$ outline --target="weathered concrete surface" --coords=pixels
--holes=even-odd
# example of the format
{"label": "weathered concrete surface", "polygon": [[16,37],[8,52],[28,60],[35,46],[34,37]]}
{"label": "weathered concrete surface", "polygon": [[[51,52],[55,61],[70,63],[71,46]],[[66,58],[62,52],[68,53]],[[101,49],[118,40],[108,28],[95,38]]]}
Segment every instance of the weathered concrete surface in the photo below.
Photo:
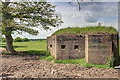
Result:
{"label": "weathered concrete surface", "polygon": [[[64,35],[59,35],[48,37],[47,41],[48,43],[48,51],[52,54],[50,55],[55,56],[56,59],[71,59],[84,58],[85,56],[85,51],[84,53],[85,49],[85,36],[83,35],[78,35],[66,34]],[[64,48],[66,49],[62,49],[62,46],[66,47]],[[52,46],[52,47],[49,46],[53,45]]]}
{"label": "weathered concrete surface", "polygon": [[[71,34],[67,35],[68,34],[64,35],[58,35],[56,39],[57,39],[57,54],[56,52],[57,56],[56,55],[57,59],[71,59],[84,58],[85,56],[85,51],[84,53],[85,49],[85,37],[82,35],[69,35]],[[65,45],[65,49],[63,49],[62,50],[61,45]],[[77,48],[74,47],[77,46]]]}
{"label": "weathered concrete surface", "polygon": [[56,57],[56,36],[51,36],[53,37],[48,37],[47,40],[47,49],[51,54],[51,55]]}
{"label": "weathered concrete surface", "polygon": [[115,59],[114,64],[115,65],[117,65],[119,53],[119,39],[118,34],[111,34],[113,35],[109,34],[89,34],[91,35],[86,35],[86,43],[85,47],[86,45],[85,50],[86,50],[85,52],[86,58],[86,62],[94,64],[105,64],[109,62],[107,61],[109,61],[113,58]]}
{"label": "weathered concrete surface", "polygon": [[0,59],[2,59],[2,71],[1,70],[0,74],[3,74],[3,78],[115,78],[119,77],[117,75],[117,70],[111,69],[94,68],[86,68],[75,65],[69,64],[59,64],[51,62],[40,60],[39,61],[39,56],[21,55],[22,56],[18,55],[2,55],[2,58],[1,57]]}
{"label": "weathered concrete surface", "polygon": [[87,44],[88,46],[87,47],[89,48],[85,48],[89,50],[86,51],[86,57],[87,55],[86,59],[86,62],[94,64],[104,64],[108,62],[108,61],[111,57],[112,55],[113,57],[112,50],[112,45],[111,36],[109,35],[102,34],[104,35],[98,34],[99,35],[94,34],[96,35],[89,35],[87,36],[88,40],[85,41],[89,43]]}

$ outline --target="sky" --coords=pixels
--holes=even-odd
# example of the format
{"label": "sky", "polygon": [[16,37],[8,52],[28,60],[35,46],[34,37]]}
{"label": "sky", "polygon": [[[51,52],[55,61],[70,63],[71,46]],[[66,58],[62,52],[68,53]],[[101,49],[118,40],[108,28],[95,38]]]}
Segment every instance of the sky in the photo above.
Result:
{"label": "sky", "polygon": [[66,2],[50,2],[51,4],[56,6],[56,8],[55,8],[57,13],[61,16],[64,23],[60,26],[57,28],[52,28],[52,30],[46,31],[42,29],[37,29],[39,30],[39,34],[36,36],[30,35],[26,33],[24,33],[20,35],[15,33],[13,36],[13,38],[20,37],[24,38],[25,37],[29,38],[30,39],[40,39],[44,38],[44,39],[51,35],[52,34],[56,31],[62,28],[71,27],[79,27],[92,26],[97,25],[100,21],[102,24],[103,25],[108,26],[112,26],[118,30],[118,2],[81,2],[81,10],[79,11],[77,3],[75,2],[70,3]]}

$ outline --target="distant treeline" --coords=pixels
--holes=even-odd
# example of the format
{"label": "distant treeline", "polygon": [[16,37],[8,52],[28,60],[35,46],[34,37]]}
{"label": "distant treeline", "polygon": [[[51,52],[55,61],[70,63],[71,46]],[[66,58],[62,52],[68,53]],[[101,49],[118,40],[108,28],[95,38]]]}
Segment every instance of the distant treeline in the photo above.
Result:
{"label": "distant treeline", "polygon": [[32,41],[36,41],[41,40],[39,41],[43,40],[47,40],[45,39],[29,39]]}
{"label": "distant treeline", "polygon": [[[39,41],[37,40],[41,41],[45,40],[47,39],[33,39],[23,38],[17,37],[12,41],[17,42],[22,42],[35,41]],[[2,37],[1,39],[3,39],[0,41],[5,42],[6,42],[6,39]]]}

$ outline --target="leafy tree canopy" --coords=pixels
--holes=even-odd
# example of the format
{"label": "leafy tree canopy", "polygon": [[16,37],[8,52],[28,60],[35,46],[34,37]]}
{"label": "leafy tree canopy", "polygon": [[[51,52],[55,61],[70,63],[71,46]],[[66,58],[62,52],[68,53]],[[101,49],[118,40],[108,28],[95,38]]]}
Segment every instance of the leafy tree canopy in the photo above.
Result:
{"label": "leafy tree canopy", "polygon": [[[55,6],[51,5],[50,3],[44,2],[18,2],[20,3],[14,2],[2,2],[2,24],[1,22],[2,30],[2,34],[6,35],[7,34],[12,33],[12,31],[16,31],[19,32],[23,31],[33,35],[37,35],[38,34],[38,30],[35,30],[34,27],[38,27],[42,28],[46,30],[50,29],[50,26],[55,27],[59,26],[62,22],[61,18],[59,16],[56,12],[55,10]],[[8,32],[5,31],[6,28],[10,31]]]}

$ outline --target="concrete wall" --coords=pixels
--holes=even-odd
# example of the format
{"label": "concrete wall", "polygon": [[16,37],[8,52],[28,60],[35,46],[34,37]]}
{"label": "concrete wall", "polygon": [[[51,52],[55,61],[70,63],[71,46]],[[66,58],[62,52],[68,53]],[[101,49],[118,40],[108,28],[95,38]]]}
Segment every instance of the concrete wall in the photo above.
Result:
{"label": "concrete wall", "polygon": [[87,63],[88,61],[89,58],[88,57],[88,35],[85,35],[85,58]]}
{"label": "concrete wall", "polygon": [[51,37],[47,37],[47,51],[50,52],[51,55],[55,57],[56,55],[56,36],[49,36]]}
{"label": "concrete wall", "polygon": [[[56,46],[57,50],[57,53],[56,58],[59,59],[74,59],[81,58],[85,57],[85,51],[84,53],[85,49],[85,36],[81,35],[77,35],[67,34],[65,35],[59,35],[56,37],[57,41],[57,48]],[[62,45],[65,45],[65,49],[62,49]]]}
{"label": "concrete wall", "polygon": [[92,35],[94,34],[90,35],[87,35],[86,38],[86,54],[85,52],[86,57],[86,61],[87,63],[98,64],[104,64],[108,62],[108,58],[109,60],[112,55],[112,47],[111,36],[108,34],[109,35],[105,34],[98,34]]}
{"label": "concrete wall", "polygon": [[[47,46],[48,51],[52,54],[51,55],[55,57],[55,59],[69,59],[84,58],[85,56],[85,36],[81,35],[77,35],[68,34],[64,35],[61,35],[51,36],[47,38],[47,44],[48,48]],[[62,46],[65,46],[65,49],[62,49]],[[52,44],[52,48],[51,46]]]}

